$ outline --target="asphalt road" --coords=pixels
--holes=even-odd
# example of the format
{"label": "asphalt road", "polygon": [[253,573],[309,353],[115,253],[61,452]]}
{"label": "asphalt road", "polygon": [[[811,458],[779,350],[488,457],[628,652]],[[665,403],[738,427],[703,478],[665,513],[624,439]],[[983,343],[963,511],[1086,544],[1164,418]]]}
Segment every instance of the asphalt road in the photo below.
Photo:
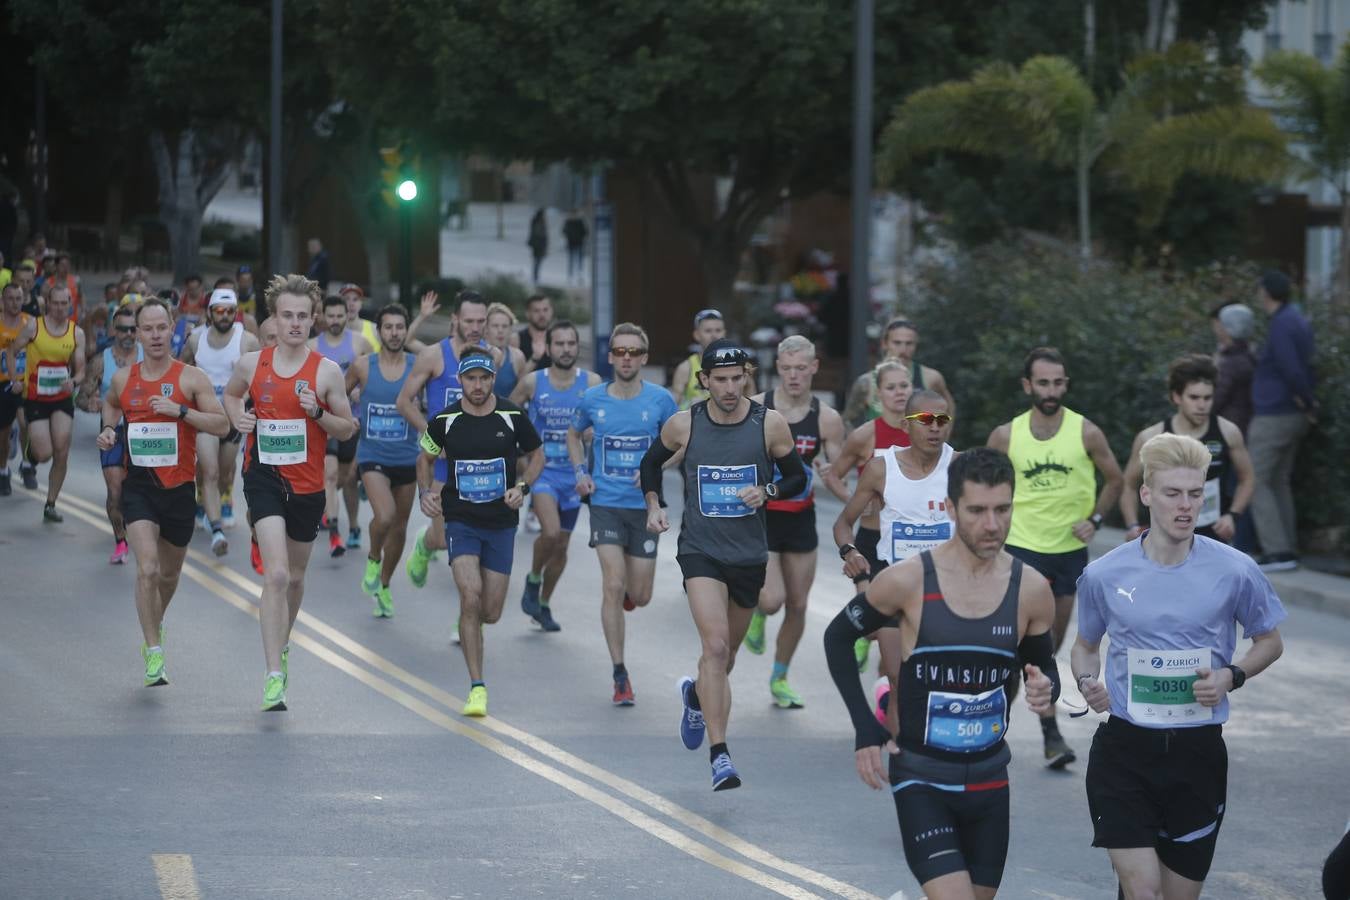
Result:
{"label": "asphalt road", "polygon": [[[521,530],[507,614],[486,633],[491,719],[466,721],[457,714],[469,684],[458,648],[448,642],[456,601],[443,559],[420,592],[400,574],[394,584],[396,619],[376,621],[359,587],[362,553],[334,561],[318,552],[309,569],[307,599],[294,636],[288,713],[259,712],[264,667],[255,612],[259,581],[247,564],[247,533],[240,524],[229,556],[218,563],[199,531],[167,620],[167,688],[143,689],[130,565],[113,568],[91,417],[81,415],[60,526],[41,523],[41,499],[20,489],[0,506],[0,898],[495,897],[882,897],[919,895],[902,857],[891,799],[864,787],[853,771],[851,728],[826,672],[819,644],[823,627],[850,593],[832,553],[822,554],[807,632],[791,676],[807,707],[787,712],[771,706],[767,685],[771,658],[740,654],[729,743],[746,785],[738,791],[711,793],[706,751],[687,752],[678,741],[676,680],[693,670],[699,647],[681,590],[672,536],[662,541],[654,603],[628,616],[628,663],[639,702],[616,710],[598,614],[598,566],[579,534],[553,609],[564,630],[544,635],[519,612],[518,599],[531,536]],[[1229,807],[1207,896],[1226,898],[1316,897],[1321,860],[1345,827],[1350,620],[1291,608],[1284,659],[1237,695],[1227,735],[1231,760]],[[1114,898],[1116,889],[1105,853],[1091,848],[1081,762],[1060,774],[1041,767],[1039,729],[1020,703],[1012,723],[1013,840],[1001,897]],[[1063,733],[1084,759],[1095,719],[1063,720]],[[824,543],[838,505],[823,503],[820,527]]]}

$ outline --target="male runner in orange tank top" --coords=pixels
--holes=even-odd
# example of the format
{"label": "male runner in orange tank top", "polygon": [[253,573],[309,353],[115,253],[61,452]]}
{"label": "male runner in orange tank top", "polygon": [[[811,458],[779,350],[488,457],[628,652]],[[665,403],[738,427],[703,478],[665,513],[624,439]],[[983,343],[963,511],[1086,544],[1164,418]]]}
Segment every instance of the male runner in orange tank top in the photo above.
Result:
{"label": "male runner in orange tank top", "polygon": [[[265,582],[259,608],[266,669],[263,710],[285,710],[290,632],[303,600],[304,573],[324,508],[324,457],[328,437],[345,440],[356,431],[340,367],[307,347],[316,302],[321,298],[318,284],[299,275],[274,276],[264,296],[277,325],[278,345],[242,355],[222,399],[233,426],[247,437],[243,479],[245,496],[262,555]],[[246,395],[254,401],[251,411],[243,408]]]}

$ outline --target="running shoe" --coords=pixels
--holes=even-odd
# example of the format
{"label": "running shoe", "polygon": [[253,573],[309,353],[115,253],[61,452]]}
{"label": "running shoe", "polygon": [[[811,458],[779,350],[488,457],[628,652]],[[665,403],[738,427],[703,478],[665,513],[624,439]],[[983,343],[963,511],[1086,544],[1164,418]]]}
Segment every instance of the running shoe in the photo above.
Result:
{"label": "running shoe", "polygon": [[541,609],[540,596],[542,581],[534,581],[527,575],[521,601],[521,609],[528,616],[538,621]]}
{"label": "running shoe", "polygon": [[235,521],[232,502],[229,495],[227,494],[222,498],[221,517],[222,527],[228,530],[235,528]]}
{"label": "running shoe", "polygon": [[203,506],[199,503],[196,507],[195,516],[195,529],[204,531],[208,529],[208,520]]}
{"label": "running shoe", "polygon": [[283,681],[288,684],[288,660],[290,647],[290,643],[288,642],[283,646],[280,659]]}
{"label": "running shoe", "polygon": [[680,725],[680,736],[685,747],[690,750],[696,750],[701,746],[706,731],[703,715],[701,710],[693,708],[690,702],[691,694],[695,694],[695,683],[693,678],[685,676],[678,683],[683,709]]}
{"label": "running shoe", "polygon": [[262,711],[283,711],[287,709],[285,696],[287,681],[284,676],[270,675],[266,678]]}
{"label": "running shoe", "polygon": [[458,619],[451,623],[452,625],[451,643],[454,645],[461,645]]}
{"label": "running shoe", "polygon": [[801,698],[788,684],[786,678],[779,678],[770,680],[770,689],[774,700],[778,707],[784,709],[797,709],[804,708],[804,703]]}
{"label": "running shoe", "polygon": [[623,601],[623,607],[624,611],[629,612],[633,611],[637,608],[628,593],[625,593]]}
{"label": "running shoe", "polygon": [[634,693],[631,685],[631,681],[627,678],[621,678],[614,681],[613,705],[618,706],[633,706],[635,703]]}
{"label": "running shoe", "polygon": [[487,694],[485,686],[480,685],[472,687],[467,700],[462,708],[461,715],[468,717],[485,717],[487,713]]}
{"label": "running shoe", "polygon": [[765,628],[766,616],[757,609],[755,609],[744,639],[744,645],[749,652],[756,655],[762,655],[765,647]]}
{"label": "running shoe", "polygon": [[353,527],[349,529],[349,534],[346,543],[346,549],[359,549],[361,546],[361,529],[358,527]]}
{"label": "running shoe", "polygon": [[337,531],[329,531],[330,556],[333,558],[340,558],[345,554],[346,550],[340,535]]}
{"label": "running shoe", "polygon": [[116,542],[114,550],[109,558],[109,563],[113,565],[123,565],[129,553],[129,549],[126,541],[123,539]]}
{"label": "running shoe", "polygon": [[260,548],[256,540],[252,540],[250,557],[251,563],[255,571],[260,575],[264,574],[263,564],[260,552]]}
{"label": "running shoe", "polygon": [[214,555],[218,557],[222,557],[228,553],[229,545],[228,540],[222,530],[213,530],[211,540],[211,549]]}
{"label": "running shoe", "polygon": [[55,523],[62,523],[64,520],[64,516],[55,509],[55,505],[51,503],[44,504],[43,516],[44,522]]}
{"label": "running shoe", "polygon": [[1258,558],[1259,569],[1266,573],[1296,570],[1299,566],[1299,559],[1297,555],[1290,553],[1264,555]]}
{"label": "running shoe", "polygon": [[879,722],[883,727],[887,727],[887,718],[889,698],[891,689],[889,679],[885,676],[880,676],[874,684],[874,714]]}
{"label": "running shoe", "polygon": [[411,584],[415,587],[420,589],[426,584],[428,565],[432,556],[427,552],[424,541],[427,529],[424,527],[418,532],[412,549],[405,565],[405,570]]}
{"label": "running shoe", "polygon": [[741,780],[727,753],[720,753],[712,761],[712,790],[719,791],[733,789],[741,786]]}
{"label": "running shoe", "polygon": [[5,473],[0,475],[0,496],[9,496],[12,494],[11,473]]}
{"label": "running shoe", "polygon": [[856,640],[854,646],[856,663],[858,671],[861,672],[865,670],[870,652],[871,642],[865,637]]}
{"label": "running shoe", "polygon": [[28,463],[22,463],[19,468],[22,483],[24,488],[30,490],[36,490],[38,486],[36,474],[36,466]]}
{"label": "running shoe", "polygon": [[526,530],[531,533],[539,533],[542,529],[532,508],[526,515],[525,525]]}
{"label": "running shoe", "polygon": [[1063,768],[1076,760],[1076,754],[1067,744],[1058,730],[1044,733],[1044,751],[1047,768],[1058,770]]}
{"label": "running shoe", "polygon": [[168,681],[165,671],[164,655],[162,649],[152,650],[143,644],[141,651],[145,666],[144,683],[146,687],[167,685]]}
{"label": "running shoe", "polygon": [[544,632],[557,632],[561,630],[561,626],[556,621],[553,617],[549,606],[540,604],[538,613],[534,618]]}
{"label": "running shoe", "polygon": [[381,561],[367,558],[366,564],[361,586],[364,592],[373,596],[380,586]]}
{"label": "running shoe", "polygon": [[374,612],[374,616],[378,618],[393,618],[393,605],[390,590],[387,586],[380,586],[375,593],[376,606]]}

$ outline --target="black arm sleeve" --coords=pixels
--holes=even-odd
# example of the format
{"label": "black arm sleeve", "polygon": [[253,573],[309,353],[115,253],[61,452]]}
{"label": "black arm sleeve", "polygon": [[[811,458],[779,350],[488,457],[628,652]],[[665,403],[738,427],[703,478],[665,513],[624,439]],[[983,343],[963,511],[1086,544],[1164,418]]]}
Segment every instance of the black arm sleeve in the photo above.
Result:
{"label": "black arm sleeve", "polygon": [[868,604],[865,594],[860,593],[847,604],[832,621],[825,631],[824,640],[825,653],[830,674],[847,708],[855,729],[855,751],[870,746],[882,746],[892,738],[873,714],[859,680],[856,659],[853,652],[853,645],[856,640],[884,626],[889,618]]}
{"label": "black arm sleeve", "polygon": [[776,483],[780,497],[786,498],[795,496],[805,490],[807,486],[807,474],[802,460],[799,454],[794,449],[785,456],[775,459],[775,463],[781,475]]}
{"label": "black arm sleeve", "polygon": [[664,464],[674,456],[676,451],[669,450],[659,438],[649,448],[640,462],[640,484],[644,497],[649,492],[656,493],[663,508],[666,504],[663,496],[662,483],[662,471]]}
{"label": "black arm sleeve", "polygon": [[1026,634],[1018,647],[1018,653],[1021,666],[1029,663],[1038,667],[1052,682],[1051,702],[1055,702],[1060,698],[1061,687],[1058,669],[1054,656],[1054,644],[1049,631],[1036,635]]}

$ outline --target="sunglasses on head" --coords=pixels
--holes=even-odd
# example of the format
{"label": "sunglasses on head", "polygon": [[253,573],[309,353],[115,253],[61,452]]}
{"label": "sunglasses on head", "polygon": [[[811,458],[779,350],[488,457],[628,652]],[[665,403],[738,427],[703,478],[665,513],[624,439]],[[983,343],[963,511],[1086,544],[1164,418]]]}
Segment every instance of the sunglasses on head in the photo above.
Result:
{"label": "sunglasses on head", "polygon": [[709,308],[702,310],[695,314],[694,321],[695,326],[708,319],[713,319],[722,320],[723,318],[719,310]]}
{"label": "sunglasses on head", "polygon": [[647,348],[643,347],[619,347],[617,348],[611,348],[609,352],[613,355],[620,358],[636,358],[647,354]]}
{"label": "sunglasses on head", "polygon": [[923,425],[928,426],[936,424],[940,427],[945,426],[952,422],[952,416],[946,413],[935,413],[924,411],[911,414],[905,416],[905,420],[911,420],[916,421]]}

